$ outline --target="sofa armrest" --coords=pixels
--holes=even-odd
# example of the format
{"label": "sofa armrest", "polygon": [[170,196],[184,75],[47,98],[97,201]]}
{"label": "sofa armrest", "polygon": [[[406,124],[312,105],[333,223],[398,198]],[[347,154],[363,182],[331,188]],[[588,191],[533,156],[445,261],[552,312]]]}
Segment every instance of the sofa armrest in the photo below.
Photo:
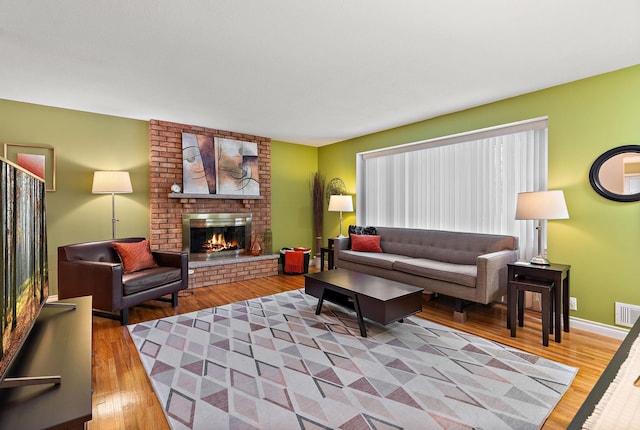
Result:
{"label": "sofa armrest", "polygon": [[349,249],[349,238],[347,237],[341,237],[339,238],[335,238],[333,243],[334,245],[334,263],[335,267],[339,267],[340,255],[340,251],[341,251]]}
{"label": "sofa armrest", "polygon": [[506,295],[507,289],[507,264],[518,261],[518,250],[504,250],[482,255],[477,258],[477,281],[478,297],[484,304],[499,300],[501,296]]}
{"label": "sofa armrest", "polygon": [[122,277],[123,269],[121,264],[117,263],[88,261],[84,260],[76,260],[72,261],[58,261],[58,299],[62,299],[93,295],[93,308],[109,311],[113,309],[119,309],[122,299],[123,290],[122,283]]}
{"label": "sofa armrest", "polygon": [[349,242],[349,238],[347,237],[341,237],[339,238],[335,238],[333,244],[334,242],[334,249],[337,250],[344,250],[348,249]]}

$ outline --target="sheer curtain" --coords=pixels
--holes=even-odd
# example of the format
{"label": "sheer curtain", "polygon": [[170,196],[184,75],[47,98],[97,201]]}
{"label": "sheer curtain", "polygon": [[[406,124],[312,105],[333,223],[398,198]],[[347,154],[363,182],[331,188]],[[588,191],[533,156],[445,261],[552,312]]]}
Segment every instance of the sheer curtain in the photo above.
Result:
{"label": "sheer curtain", "polygon": [[547,118],[541,118],[478,131],[357,154],[357,222],[361,225],[404,227],[514,235],[520,239],[521,259],[528,259],[535,255],[536,234],[534,221],[515,221],[516,196],[519,192],[545,190],[547,186]]}

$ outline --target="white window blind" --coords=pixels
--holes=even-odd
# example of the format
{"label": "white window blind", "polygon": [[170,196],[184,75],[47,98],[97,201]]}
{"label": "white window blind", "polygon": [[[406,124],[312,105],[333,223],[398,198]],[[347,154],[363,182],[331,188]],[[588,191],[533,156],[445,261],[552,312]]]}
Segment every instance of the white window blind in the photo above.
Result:
{"label": "white window blind", "polygon": [[418,228],[514,235],[520,238],[521,258],[527,259],[535,255],[535,221],[515,221],[516,196],[519,192],[547,190],[547,118],[541,118],[513,124],[358,154],[357,166],[357,223],[363,225]]}

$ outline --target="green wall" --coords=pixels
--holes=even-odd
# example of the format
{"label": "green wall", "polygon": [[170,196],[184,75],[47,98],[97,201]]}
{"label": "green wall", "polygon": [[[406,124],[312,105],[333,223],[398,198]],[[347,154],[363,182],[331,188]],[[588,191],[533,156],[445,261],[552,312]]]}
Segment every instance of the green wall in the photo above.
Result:
{"label": "green wall", "polygon": [[276,253],[283,247],[294,247],[298,246],[312,248],[315,243],[315,236],[313,231],[312,204],[310,186],[311,174],[317,170],[318,161],[317,156],[317,148],[313,147],[277,141],[271,141],[271,184],[272,194],[271,211],[273,238],[273,249]]}
{"label": "green wall", "polygon": [[[637,269],[640,252],[640,203],[617,203],[602,198],[591,189],[588,179],[589,169],[594,160],[604,151],[621,145],[640,144],[640,65],[566,84],[475,108],[319,148],[318,160],[320,170],[326,173],[328,178],[336,176],[345,180],[349,193],[356,194],[355,155],[359,152],[406,143],[543,116],[549,117],[549,189],[564,189],[571,219],[549,222],[548,254],[551,261],[571,265],[571,295],[577,298],[578,310],[572,312],[572,316],[614,325],[614,301],[640,304],[640,275]],[[329,215],[325,223],[325,235],[338,231],[338,217]],[[345,225],[355,222],[355,213],[344,220]]]}
{"label": "green wall", "polygon": [[148,237],[150,225],[149,216],[149,173],[148,122],[3,100],[0,100],[0,142],[48,145],[55,147],[57,162],[57,182],[56,191],[47,193],[48,244],[51,294],[57,294],[57,246],[70,243],[111,238],[111,196],[90,194],[94,170],[129,170],[134,193],[116,196],[116,215],[120,220],[117,227],[117,235],[121,237],[138,235]]}

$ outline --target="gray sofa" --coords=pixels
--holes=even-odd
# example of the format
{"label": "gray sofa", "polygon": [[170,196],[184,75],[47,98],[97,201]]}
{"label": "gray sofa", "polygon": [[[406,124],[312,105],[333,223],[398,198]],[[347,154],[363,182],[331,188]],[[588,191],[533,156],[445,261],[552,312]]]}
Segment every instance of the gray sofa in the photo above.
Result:
{"label": "gray sofa", "polygon": [[467,319],[463,307],[470,302],[486,304],[499,300],[507,293],[507,263],[518,261],[518,239],[513,236],[496,235],[430,230],[402,228],[375,227],[383,253],[354,251],[349,249],[350,238],[341,238],[334,241],[334,263],[336,267],[365,273],[424,288],[425,292],[436,293],[456,298],[454,320],[463,322]]}

